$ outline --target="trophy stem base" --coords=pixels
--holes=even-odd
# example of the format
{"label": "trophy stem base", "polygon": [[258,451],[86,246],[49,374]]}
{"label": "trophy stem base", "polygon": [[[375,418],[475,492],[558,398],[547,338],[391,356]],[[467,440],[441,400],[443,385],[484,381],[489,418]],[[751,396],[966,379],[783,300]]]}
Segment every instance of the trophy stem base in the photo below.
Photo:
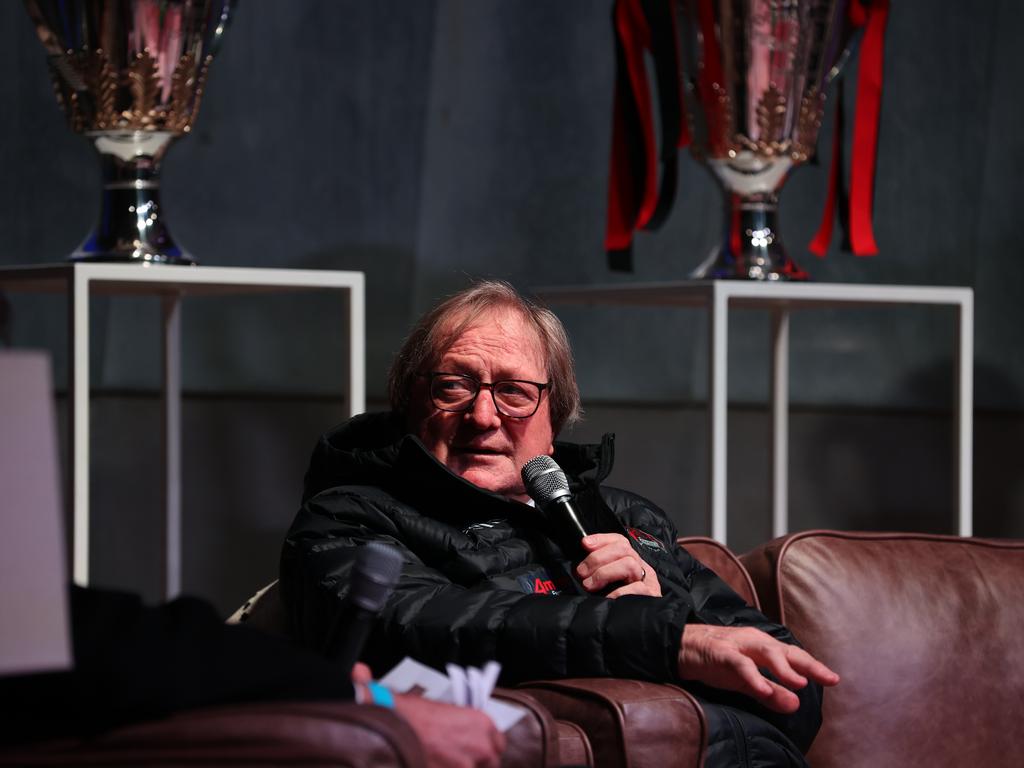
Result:
{"label": "trophy stem base", "polygon": [[174,242],[162,213],[160,197],[160,165],[165,152],[176,136],[170,132],[150,131],[104,131],[91,134],[101,158],[103,185],[100,214],[96,226],[79,248],[69,257],[72,261],[170,264],[177,265],[194,265],[198,262]]}
{"label": "trophy stem base", "polygon": [[696,280],[726,279],[766,281],[807,281],[810,277],[788,255],[782,243],[778,228],[777,197],[774,193],[742,197],[738,194],[726,192],[724,240],[689,277]]}

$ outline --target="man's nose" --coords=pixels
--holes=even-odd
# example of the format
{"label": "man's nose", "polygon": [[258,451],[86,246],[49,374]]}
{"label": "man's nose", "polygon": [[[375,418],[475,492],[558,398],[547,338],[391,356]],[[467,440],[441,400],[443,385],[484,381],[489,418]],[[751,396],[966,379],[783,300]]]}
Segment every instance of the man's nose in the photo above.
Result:
{"label": "man's nose", "polygon": [[498,413],[492,396],[489,390],[481,388],[472,406],[467,412],[470,419],[474,424],[481,428],[493,428],[500,426],[501,420],[500,414]]}

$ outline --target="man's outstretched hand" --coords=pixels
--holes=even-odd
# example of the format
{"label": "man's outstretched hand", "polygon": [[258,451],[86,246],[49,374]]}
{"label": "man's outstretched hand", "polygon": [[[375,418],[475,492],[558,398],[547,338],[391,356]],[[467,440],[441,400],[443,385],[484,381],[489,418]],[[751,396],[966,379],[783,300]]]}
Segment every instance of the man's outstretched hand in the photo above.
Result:
{"label": "man's outstretched hand", "polygon": [[[792,691],[802,689],[811,680],[828,687],[839,683],[838,675],[801,648],[784,643],[753,627],[723,627],[688,623],[683,632],[678,661],[680,676],[685,680],[695,680],[717,688],[739,692],[752,697],[770,709],[787,714],[799,709],[799,697]],[[779,682],[766,678],[759,669],[768,670]]]}

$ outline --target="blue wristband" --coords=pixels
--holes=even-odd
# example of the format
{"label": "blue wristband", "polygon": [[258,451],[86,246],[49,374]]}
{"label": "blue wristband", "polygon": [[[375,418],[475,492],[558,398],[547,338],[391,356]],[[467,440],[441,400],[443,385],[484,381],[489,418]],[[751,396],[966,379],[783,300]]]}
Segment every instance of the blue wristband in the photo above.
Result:
{"label": "blue wristband", "polygon": [[393,709],[395,704],[392,692],[384,686],[374,681],[370,681],[367,686],[371,696],[372,702],[376,705],[391,709]]}

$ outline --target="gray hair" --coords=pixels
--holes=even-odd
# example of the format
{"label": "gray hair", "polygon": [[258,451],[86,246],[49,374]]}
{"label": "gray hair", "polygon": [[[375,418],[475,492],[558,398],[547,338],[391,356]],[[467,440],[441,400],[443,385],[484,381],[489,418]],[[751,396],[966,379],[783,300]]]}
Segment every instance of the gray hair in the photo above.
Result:
{"label": "gray hair", "polygon": [[407,413],[414,379],[435,364],[456,339],[485,315],[499,309],[514,310],[537,332],[546,364],[549,383],[549,408],[554,434],[578,421],[582,413],[571,348],[565,328],[553,312],[519,293],[508,282],[496,280],[482,280],[449,297],[422,316],[403,343],[390,368],[388,379],[389,397],[392,409],[400,413]]}

